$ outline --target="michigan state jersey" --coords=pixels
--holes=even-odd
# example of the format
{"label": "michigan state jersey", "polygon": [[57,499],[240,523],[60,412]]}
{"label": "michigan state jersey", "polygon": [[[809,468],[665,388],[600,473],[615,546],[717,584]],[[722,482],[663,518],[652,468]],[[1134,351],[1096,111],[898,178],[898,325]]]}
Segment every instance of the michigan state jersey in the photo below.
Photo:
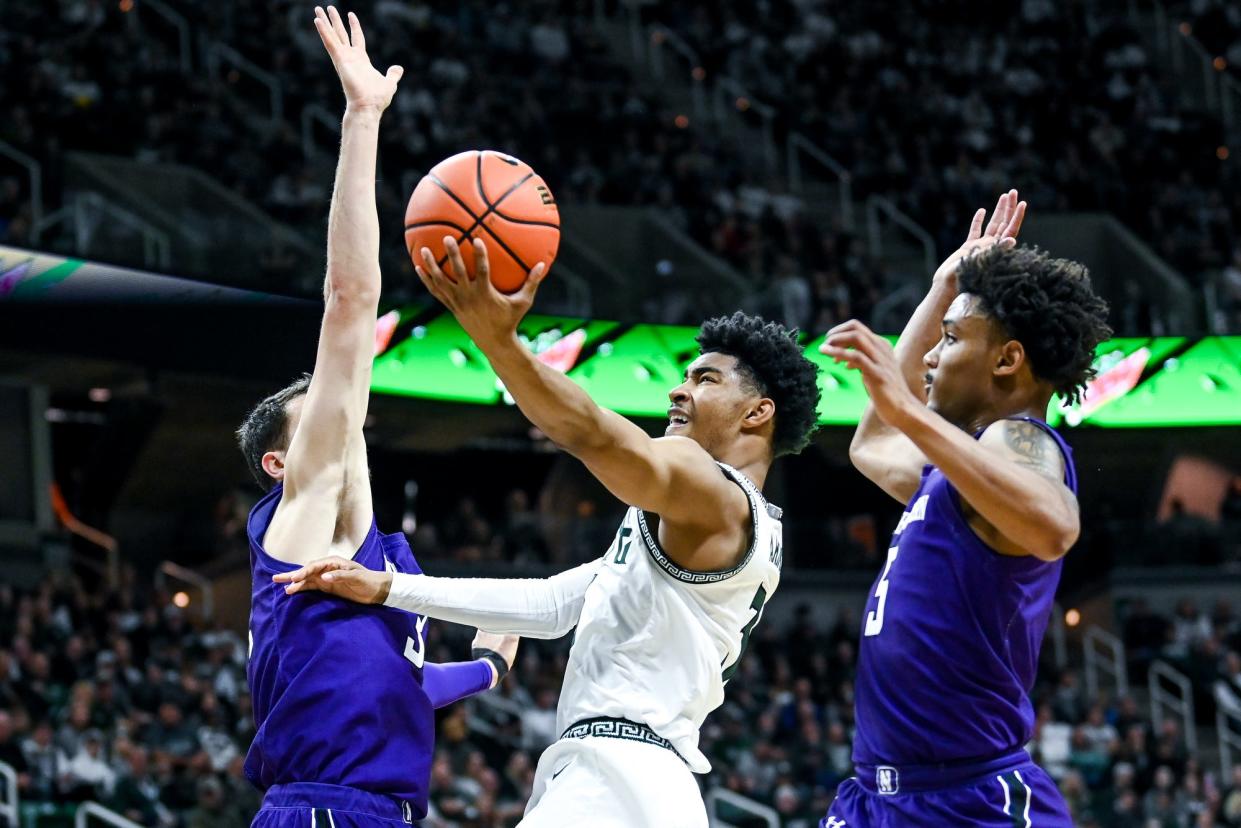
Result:
{"label": "michigan state jersey", "polygon": [[[390,608],[357,604],[317,592],[286,596],[283,585],[272,581],[273,574],[295,570],[298,566],[273,559],[263,548],[263,540],[283,492],[279,485],[254,507],[248,521],[252,569],[251,651],[248,670],[257,733],[245,760],[245,775],[259,788],[304,783],[342,786],[395,798],[407,820],[425,817],[434,737],[433,705],[423,688],[425,617]],[[373,524],[353,559],[369,569],[414,573],[421,572],[403,534],[382,535]]]}
{"label": "michigan state jersey", "polygon": [[585,598],[568,663],[558,708],[558,730],[563,732],[576,723],[601,718],[623,719],[644,724],[672,745],[694,772],[707,773],[711,766],[698,747],[699,729],[707,714],[723,703],[724,685],[737,666],[752,631],[779,582],[782,559],[782,531],[779,508],[769,505],[752,482],[737,470],[720,463],[722,472],[743,489],[751,507],[752,540],[741,560],[729,570],[713,572],[690,571],[677,566],[660,547],[656,534],[639,508],[629,509]]}
{"label": "michigan state jersey", "polygon": [[[998,554],[976,536],[962,512],[960,496],[940,470],[928,465],[923,470],[921,483],[896,527],[882,572],[873,587],[864,615],[856,687],[856,734],[853,760],[860,765],[922,765],[983,759],[1023,746],[1033,735],[1034,713],[1029,694],[1035,679],[1040,646],[1047,627],[1062,563]],[[1040,420],[1020,417],[1051,434],[1065,457],[1065,484],[1076,494],[1077,481],[1071,451],[1059,434]]]}

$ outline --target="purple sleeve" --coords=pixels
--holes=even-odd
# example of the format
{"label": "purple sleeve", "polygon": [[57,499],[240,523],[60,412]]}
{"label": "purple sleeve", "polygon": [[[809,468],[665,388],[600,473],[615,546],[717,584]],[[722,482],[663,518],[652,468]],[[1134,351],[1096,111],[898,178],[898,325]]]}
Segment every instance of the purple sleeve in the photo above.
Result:
{"label": "purple sleeve", "polygon": [[485,691],[490,688],[493,673],[491,665],[485,660],[448,663],[442,664],[428,663],[424,666],[423,679],[423,687],[434,708],[438,709],[468,697]]}

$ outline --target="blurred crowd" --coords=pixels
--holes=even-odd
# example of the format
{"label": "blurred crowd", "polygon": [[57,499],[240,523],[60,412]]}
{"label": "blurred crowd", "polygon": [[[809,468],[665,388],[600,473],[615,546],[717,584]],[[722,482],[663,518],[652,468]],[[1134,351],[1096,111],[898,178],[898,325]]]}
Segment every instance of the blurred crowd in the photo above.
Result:
{"label": "blurred crowd", "polygon": [[[28,592],[0,585],[0,760],[17,768],[25,826],[66,825],[75,802],[98,800],[144,826],[167,828],[221,828],[247,824],[261,797],[241,775],[241,762],[254,730],[245,677],[246,646],[236,633],[199,620],[196,607],[178,608],[167,592],[139,584],[130,569],[115,588],[87,587],[80,579],[58,574]],[[847,609],[828,619],[802,604],[787,624],[765,623],[759,628],[722,707],[708,718],[701,742],[715,769],[703,783],[727,788],[775,808],[785,828],[811,828],[823,816],[838,783],[850,775],[857,618]],[[1205,828],[1241,826],[1241,766],[1226,780],[1187,750],[1179,722],[1168,718],[1157,728],[1134,698],[1088,697],[1079,671],[1046,665],[1035,696],[1039,724],[1030,748],[1058,782],[1080,826],[1107,828]],[[500,828],[517,824],[529,794],[539,753],[556,738],[554,710],[570,642],[523,642],[516,668],[499,690],[440,712],[428,828]],[[1210,656],[1215,694],[1224,705],[1241,697],[1241,626],[1228,603],[1221,601],[1208,617],[1187,600],[1168,618],[1135,604],[1124,622],[1137,684],[1149,641],[1167,640],[1157,655],[1192,670],[1192,659]],[[460,660],[470,631],[433,623],[428,640],[432,660]],[[749,826],[745,813],[726,814],[735,825]]]}
{"label": "blurred crowd", "polygon": [[[773,0],[741,5],[658,1],[644,4],[643,18],[670,26],[699,52],[707,78],[728,74],[778,111],[778,134],[794,128],[811,136],[852,172],[856,195],[886,194],[933,233],[941,252],[955,248],[974,208],[1014,185],[1040,210],[1103,210],[1115,213],[1199,287],[1206,273],[1220,273],[1220,323],[1236,323],[1241,312],[1241,197],[1236,163],[1219,159],[1220,125],[1183,108],[1124,15],[1107,5],[1026,0],[1014,7],[980,2],[829,5],[821,0]],[[790,193],[783,176],[765,172],[727,130],[690,122],[662,90],[637,80],[594,20],[594,0],[547,0],[518,4],[465,0],[449,7],[381,0],[354,4],[362,19],[383,36],[370,40],[377,63],[403,62],[406,72],[381,137],[380,215],[399,215],[416,174],[465,147],[487,146],[509,151],[536,166],[561,200],[659,207],[670,223],[748,275],[758,308],[803,327],[822,329],[850,315],[869,319],[877,301],[902,280],[866,254],[858,239]],[[321,106],[329,122],[339,116],[339,86],[301,2],[209,5],[198,0],[169,0],[203,41],[222,43],[282,84],[284,117],[270,120],[270,93],[226,54],[217,73],[182,72],[176,29],[140,3],[60,0],[50,8],[20,4],[0,40],[0,68],[15,81],[0,89],[7,117],[0,137],[47,164],[46,193],[57,193],[59,161],[65,150],[88,150],[198,166],[317,242],[321,236],[330,188],[335,135],[312,117],[308,127],[322,153],[303,155],[301,127],[308,107]],[[30,226],[21,177],[0,175],[0,238],[19,241]],[[280,288],[296,277],[278,245],[261,257],[265,287]],[[1149,327],[1150,310],[1138,290],[1122,297],[1133,309],[1127,326]],[[1204,20],[1223,15],[1235,33],[1237,12],[1226,4],[1194,1]],[[389,245],[394,267],[404,251]]]}

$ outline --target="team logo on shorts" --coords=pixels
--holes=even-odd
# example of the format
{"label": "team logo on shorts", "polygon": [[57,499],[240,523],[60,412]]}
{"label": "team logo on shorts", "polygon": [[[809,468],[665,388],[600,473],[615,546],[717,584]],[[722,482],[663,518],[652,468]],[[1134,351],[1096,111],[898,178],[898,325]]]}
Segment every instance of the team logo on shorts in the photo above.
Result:
{"label": "team logo on shorts", "polygon": [[412,815],[412,809],[408,801],[402,801],[401,803],[402,815],[404,822],[411,825],[414,823]]}
{"label": "team logo on shorts", "polygon": [[888,766],[880,766],[876,768],[876,787],[880,795],[896,795],[899,791],[899,774],[896,768]]}

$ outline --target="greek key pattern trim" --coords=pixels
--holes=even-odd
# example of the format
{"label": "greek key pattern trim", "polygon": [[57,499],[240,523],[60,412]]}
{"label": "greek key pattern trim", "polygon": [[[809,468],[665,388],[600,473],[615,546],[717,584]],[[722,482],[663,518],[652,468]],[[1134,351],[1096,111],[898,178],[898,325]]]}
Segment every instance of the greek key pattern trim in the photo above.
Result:
{"label": "greek key pattern trim", "polygon": [[561,738],[581,739],[592,736],[606,738],[615,738],[641,742],[668,750],[684,760],[670,741],[658,735],[647,726],[625,719],[604,717],[579,721],[565,730]]}

